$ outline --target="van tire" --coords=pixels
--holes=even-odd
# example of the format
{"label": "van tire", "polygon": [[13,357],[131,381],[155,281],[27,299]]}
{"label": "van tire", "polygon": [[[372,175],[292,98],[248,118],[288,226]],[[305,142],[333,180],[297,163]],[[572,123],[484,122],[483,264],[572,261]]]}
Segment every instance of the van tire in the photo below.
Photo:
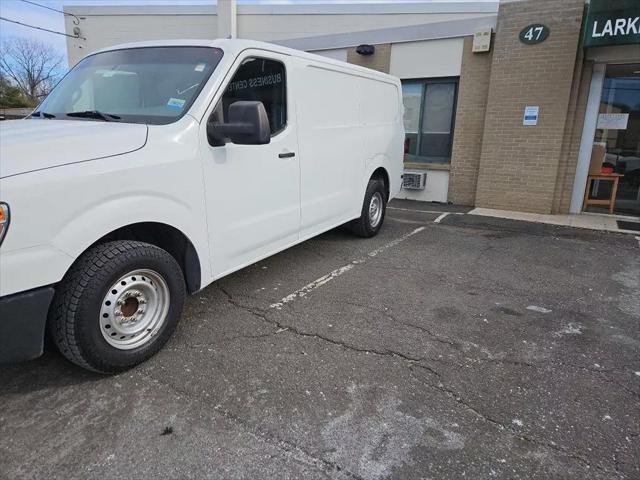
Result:
{"label": "van tire", "polygon": [[[369,180],[366,190],[360,217],[352,221],[347,224],[348,229],[355,235],[365,238],[369,238],[375,236],[382,226],[386,212],[386,207],[387,199],[385,185],[383,180],[377,177],[374,177]],[[372,201],[377,207],[377,214],[372,217],[371,213]]]}
{"label": "van tire", "polygon": [[[146,360],[158,352],[170,337],[176,327],[183,309],[186,292],[183,274],[176,260],[166,251],[153,245],[136,241],[113,241],[92,247],[79,257],[58,286],[49,312],[48,327],[50,335],[60,352],[70,361],[86,369],[105,374],[114,374],[128,369]],[[131,328],[132,335],[107,340],[108,336],[106,328]],[[124,285],[130,272],[143,272],[137,277],[131,277],[130,284],[120,289],[120,297],[111,297],[116,301],[104,300],[106,295],[117,293],[114,282]],[[119,338],[126,338],[133,343],[127,346],[110,344],[117,342]],[[150,319],[157,319],[152,328],[143,328],[140,333],[133,329],[145,327]],[[101,313],[108,308],[121,309],[114,313]],[[111,327],[108,318],[111,314],[114,318]],[[131,315],[122,320],[123,315]]]}

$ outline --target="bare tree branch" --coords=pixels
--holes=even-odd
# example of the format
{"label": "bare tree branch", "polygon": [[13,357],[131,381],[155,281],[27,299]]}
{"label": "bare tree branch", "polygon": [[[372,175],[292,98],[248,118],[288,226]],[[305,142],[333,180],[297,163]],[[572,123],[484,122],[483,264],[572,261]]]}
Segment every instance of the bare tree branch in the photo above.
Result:
{"label": "bare tree branch", "polygon": [[0,73],[11,79],[21,91],[26,98],[33,103],[37,103],[40,98],[48,93],[56,81],[57,73],[62,61],[62,56],[50,46],[38,40],[22,38],[14,38],[4,41],[0,47]]}

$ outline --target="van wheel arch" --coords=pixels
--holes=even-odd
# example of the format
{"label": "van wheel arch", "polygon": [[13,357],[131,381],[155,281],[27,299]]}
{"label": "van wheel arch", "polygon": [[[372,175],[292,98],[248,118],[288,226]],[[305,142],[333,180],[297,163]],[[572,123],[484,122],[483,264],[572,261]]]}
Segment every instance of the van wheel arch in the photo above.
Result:
{"label": "van wheel arch", "polygon": [[378,167],[372,174],[369,180],[378,178],[383,181],[385,190],[385,200],[388,201],[390,194],[390,182],[388,173],[384,167]]}
{"label": "van wheel arch", "polygon": [[125,240],[139,241],[151,244],[168,252],[177,262],[182,270],[188,294],[196,293],[201,287],[201,269],[199,257],[193,245],[186,235],[176,228],[166,224],[155,222],[142,222],[121,227],[105,235],[89,246],[87,250],[96,245],[112,241]]}
{"label": "van wheel arch", "polygon": [[389,192],[389,188],[385,176],[386,173],[382,168],[381,171],[376,170],[373,175],[369,178],[364,195],[360,216],[346,224],[347,228],[354,234],[363,238],[369,238],[377,235],[382,225],[385,215]]}

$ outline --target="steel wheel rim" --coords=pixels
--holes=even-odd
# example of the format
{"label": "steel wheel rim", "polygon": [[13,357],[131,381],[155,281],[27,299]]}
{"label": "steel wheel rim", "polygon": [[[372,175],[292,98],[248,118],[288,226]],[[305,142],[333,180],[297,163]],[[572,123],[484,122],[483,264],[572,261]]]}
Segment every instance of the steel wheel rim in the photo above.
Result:
{"label": "steel wheel rim", "polygon": [[128,350],[140,347],[150,342],[159,331],[166,321],[168,313],[170,300],[170,294],[168,286],[162,275],[152,270],[139,269],[130,272],[118,279],[108,290],[102,301],[99,319],[101,333],[109,345],[121,350]]}
{"label": "steel wheel rim", "polygon": [[371,198],[369,208],[369,219],[371,227],[373,228],[377,227],[381,220],[383,209],[383,203],[382,196],[379,192],[375,192]]}

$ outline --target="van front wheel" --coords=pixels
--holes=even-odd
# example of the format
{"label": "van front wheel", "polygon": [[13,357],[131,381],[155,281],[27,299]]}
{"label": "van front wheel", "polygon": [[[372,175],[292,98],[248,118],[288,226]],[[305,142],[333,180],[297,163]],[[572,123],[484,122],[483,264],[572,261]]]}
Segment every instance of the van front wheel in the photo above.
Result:
{"label": "van front wheel", "polygon": [[67,274],[57,289],[49,315],[49,331],[60,352],[68,359],[81,367],[101,373],[116,373],[132,367],[144,361],[156,353],[166,342],[173,332],[180,317],[185,297],[185,287],[182,272],[175,259],[167,252],[150,244],[134,241],[114,241],[92,247],[80,257]]}
{"label": "van front wheel", "polygon": [[369,181],[365,195],[360,217],[348,223],[349,229],[356,235],[367,238],[375,236],[381,228],[386,212],[386,205],[387,201],[384,182],[379,178],[372,178]]}

